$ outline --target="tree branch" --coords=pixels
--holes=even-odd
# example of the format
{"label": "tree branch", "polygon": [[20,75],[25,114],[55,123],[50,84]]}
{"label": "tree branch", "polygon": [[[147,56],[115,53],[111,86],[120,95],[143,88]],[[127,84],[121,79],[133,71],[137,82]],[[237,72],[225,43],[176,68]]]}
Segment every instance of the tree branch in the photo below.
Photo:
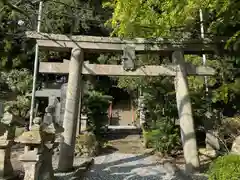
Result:
{"label": "tree branch", "polygon": [[10,0],[0,0],[3,4],[7,6],[11,9],[20,13],[21,14],[23,14],[25,16],[31,21],[31,19],[29,15],[24,11],[19,8],[18,9],[18,5],[22,3],[23,1],[24,0],[20,0],[17,4],[16,2],[16,5],[11,4],[9,1]]}

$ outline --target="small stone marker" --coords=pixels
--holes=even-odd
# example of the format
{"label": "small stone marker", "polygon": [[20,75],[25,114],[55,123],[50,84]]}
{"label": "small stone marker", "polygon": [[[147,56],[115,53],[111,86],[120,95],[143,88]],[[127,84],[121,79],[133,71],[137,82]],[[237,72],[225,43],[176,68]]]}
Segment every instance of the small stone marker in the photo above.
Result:
{"label": "small stone marker", "polygon": [[6,112],[1,119],[0,126],[0,135],[1,133],[0,140],[0,179],[9,179],[14,177],[13,168],[10,160],[11,154],[11,146],[12,146],[15,134],[15,126],[13,125],[14,117],[13,115],[7,112]]}
{"label": "small stone marker", "polygon": [[134,62],[136,58],[135,51],[135,49],[133,47],[129,46],[125,46],[124,49],[122,59],[123,69],[126,71],[133,71],[135,67],[135,63]]}
{"label": "small stone marker", "polygon": [[146,121],[145,110],[146,109],[145,106],[144,102],[142,101],[144,101],[144,97],[142,96],[140,96],[139,99],[139,111],[140,119],[139,117],[140,121],[140,125],[142,126]]}
{"label": "small stone marker", "polygon": [[66,83],[61,86],[61,90],[60,105],[60,120],[59,125],[63,126],[61,125],[63,125],[64,115],[65,110],[66,98],[67,85],[69,84]]}
{"label": "small stone marker", "polygon": [[232,153],[240,155],[240,136],[237,136],[235,140],[233,142],[231,150]]}
{"label": "small stone marker", "polygon": [[87,130],[87,119],[88,119],[87,115],[82,114],[81,117],[81,130],[79,131],[84,132]]}

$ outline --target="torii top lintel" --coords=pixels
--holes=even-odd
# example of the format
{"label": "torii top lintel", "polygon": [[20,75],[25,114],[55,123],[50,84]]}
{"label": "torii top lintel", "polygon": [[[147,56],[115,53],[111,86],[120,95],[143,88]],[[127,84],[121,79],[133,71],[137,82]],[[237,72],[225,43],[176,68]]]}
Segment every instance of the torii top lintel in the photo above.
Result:
{"label": "torii top lintel", "polygon": [[96,51],[122,51],[126,45],[134,47],[136,52],[144,52],[173,51],[181,49],[182,51],[189,52],[212,52],[216,51],[216,45],[226,41],[221,39],[216,41],[211,40],[207,39],[199,40],[191,40],[179,41],[168,39],[159,38],[157,39],[151,39],[137,38],[130,40],[126,40],[118,38],[112,37],[83,36],[75,36],[56,34],[39,33],[34,31],[26,31],[26,37],[29,38],[36,39],[37,43],[41,49],[42,48],[61,50],[70,50],[68,49],[79,47],[85,50]]}

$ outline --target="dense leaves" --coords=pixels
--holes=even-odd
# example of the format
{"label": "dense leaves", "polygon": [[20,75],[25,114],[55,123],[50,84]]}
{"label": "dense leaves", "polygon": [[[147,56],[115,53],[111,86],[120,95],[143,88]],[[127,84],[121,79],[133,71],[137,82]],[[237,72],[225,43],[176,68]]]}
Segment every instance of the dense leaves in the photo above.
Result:
{"label": "dense leaves", "polygon": [[[21,104],[24,106],[24,112],[19,114],[24,114],[26,108],[29,109],[29,99],[26,99],[25,94],[31,90],[32,82],[32,78],[31,71],[33,70],[34,54],[35,49],[34,46],[34,42],[27,40],[24,36],[25,31],[30,30],[36,30],[39,1],[19,0],[0,0],[0,68],[1,72],[0,85],[0,91],[7,90],[9,95],[13,91],[16,97],[18,97],[15,101],[8,103],[8,107],[12,107],[12,109],[20,108]],[[104,22],[108,19],[109,12],[102,8],[101,1],[94,0],[90,1],[78,0],[74,1],[70,0],[56,0],[52,1],[43,1],[43,9],[41,25],[41,31],[51,33],[73,34],[106,35],[109,31],[104,26]],[[44,61],[49,60],[58,61],[69,57],[69,54],[65,53],[58,53],[50,51],[40,51],[40,55],[39,59]],[[26,68],[31,70],[27,72]],[[92,57],[95,59],[96,55]]]}
{"label": "dense leaves", "polygon": [[221,157],[220,157],[211,164],[209,171],[209,180],[225,180],[227,179],[238,180],[240,176],[240,165],[239,163],[240,157],[239,155],[235,155],[232,154]]}
{"label": "dense leaves", "polygon": [[[119,36],[133,36],[156,37],[160,36],[169,37],[173,35],[179,36],[181,33],[184,37],[184,32],[197,31],[195,28],[199,29],[199,10],[200,8],[204,10],[204,22],[206,26],[207,33],[221,35],[233,35],[238,33],[240,20],[239,17],[239,9],[240,5],[238,1],[232,0],[206,0],[202,1],[194,0],[181,1],[167,0],[155,1],[157,0],[148,0],[144,1],[138,0],[113,0],[106,3],[105,6],[113,7],[114,11],[112,19],[110,21],[115,33]],[[180,30],[182,32],[176,32]]]}
{"label": "dense leaves", "polygon": [[[27,94],[30,92],[32,84],[32,76],[30,71],[26,69],[24,69],[18,70],[14,69],[8,72],[1,72],[0,75],[0,93],[7,92],[6,95],[7,97],[4,97],[5,100],[8,96],[11,100],[6,102],[6,110],[17,116],[25,118],[27,118],[30,105],[30,101],[28,96],[27,98]],[[9,97],[9,96],[13,96],[14,97]],[[16,96],[16,99],[13,98]]]}
{"label": "dense leaves", "polygon": [[[231,54],[224,54],[223,49],[220,51],[221,56],[214,55],[207,55],[207,65],[214,68],[217,72],[217,76],[207,78],[207,83],[209,91],[206,97],[204,77],[188,77],[194,116],[196,127],[204,124],[203,120],[211,121],[215,123],[219,123],[220,115],[230,116],[239,113],[240,104],[237,102],[239,98],[239,74],[239,57],[235,55],[239,49],[239,35],[240,23],[239,14],[240,2],[232,0],[206,0],[202,1],[192,0],[183,1],[163,0],[159,1],[151,0],[111,0],[104,3],[105,7],[109,7],[113,9],[113,17],[106,23],[113,28],[112,35],[127,38],[143,37],[148,38],[157,38],[159,37],[175,39],[175,41],[180,41],[184,39],[201,39],[199,10],[202,9],[203,15],[203,21],[206,38],[215,38],[219,36],[226,36],[228,41],[226,42],[225,47]],[[167,77],[149,78],[143,78],[121,77],[118,82],[119,87],[126,88],[130,90],[141,89],[145,98],[145,103],[149,117],[147,118],[152,122],[164,122],[164,118],[168,118],[174,121],[177,119],[176,104],[173,82],[172,78]],[[138,56],[138,63],[143,64],[157,64],[170,63],[172,58],[166,57],[159,57],[150,55]],[[202,65],[202,58],[200,54],[197,56],[185,56],[186,61],[196,65]],[[158,128],[157,132],[165,132]]]}
{"label": "dense leaves", "polygon": [[92,91],[88,93],[85,96],[83,103],[85,108],[84,107],[83,113],[85,113],[87,115],[88,119],[87,121],[88,131],[93,131],[96,136],[97,140],[99,140],[102,138],[101,134],[101,130],[108,120],[107,112],[109,105],[109,100],[111,100],[111,97],[105,96],[101,93],[96,91]]}

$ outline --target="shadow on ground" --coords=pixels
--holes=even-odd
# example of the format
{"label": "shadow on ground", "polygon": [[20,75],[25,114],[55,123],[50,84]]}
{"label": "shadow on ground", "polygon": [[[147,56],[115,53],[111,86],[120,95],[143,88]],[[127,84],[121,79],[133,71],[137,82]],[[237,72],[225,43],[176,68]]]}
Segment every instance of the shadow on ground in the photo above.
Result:
{"label": "shadow on ground", "polygon": [[154,163],[149,159],[152,153],[148,153],[141,155],[129,155],[117,153],[115,153],[108,156],[102,156],[98,157],[95,159],[95,163],[91,169],[87,172],[85,177],[82,179],[87,180],[102,180],[100,179],[107,180],[113,179],[116,180],[135,180],[133,179],[140,180],[163,180],[163,177],[167,176],[166,175],[166,173],[161,165],[156,164],[158,163]]}
{"label": "shadow on ground", "polygon": [[106,155],[111,154],[119,150],[119,149],[114,147],[114,146],[107,145],[107,146],[103,148],[102,147],[99,155],[101,156],[102,155]]}
{"label": "shadow on ground", "polygon": [[[175,166],[171,166],[170,170],[163,164],[158,163],[160,162],[155,161],[154,157],[151,152],[140,155],[126,154],[121,153],[117,153],[109,154],[105,156],[100,156],[95,158],[95,164],[87,171],[85,176],[84,176],[83,180],[113,180],[111,179],[118,180],[207,180],[208,178],[202,174],[187,175],[183,170]],[[208,165],[208,163],[205,164]]]}

